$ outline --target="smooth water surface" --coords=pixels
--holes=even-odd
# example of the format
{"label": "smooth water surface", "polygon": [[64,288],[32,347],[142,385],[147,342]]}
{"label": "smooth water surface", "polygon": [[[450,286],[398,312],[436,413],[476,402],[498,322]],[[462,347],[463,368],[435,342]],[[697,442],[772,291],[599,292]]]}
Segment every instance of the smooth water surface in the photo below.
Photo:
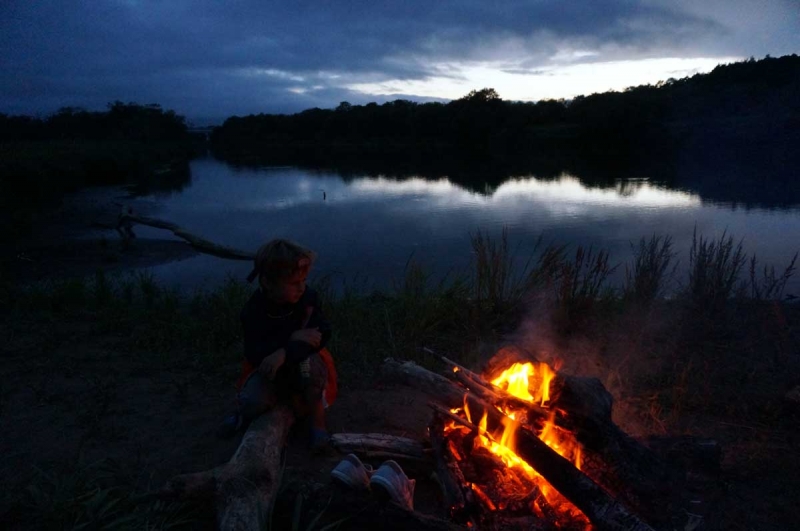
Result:
{"label": "smooth water surface", "polygon": [[[401,276],[411,257],[438,278],[450,272],[466,272],[471,262],[470,234],[482,229],[497,238],[506,226],[511,244],[523,259],[530,253],[537,239],[571,246],[586,245],[609,250],[612,263],[621,264],[613,280],[620,283],[625,262],[632,258],[631,243],[654,234],[671,235],[680,265],[677,282],[684,282],[693,231],[715,237],[726,231],[737,239],[743,238],[745,251],[757,254],[759,260],[784,268],[800,248],[800,206],[741,208],[728,203],[715,203],[687,190],[673,189],[642,179],[617,180],[602,187],[589,187],[570,174],[545,181],[532,176],[512,176],[499,185],[479,192],[453,183],[446,178],[434,180],[411,177],[401,180],[371,176],[342,178],[338,173],[285,167],[243,169],[209,158],[192,161],[190,183],[178,193],[144,196],[138,202],[149,215],[176,223],[190,231],[214,242],[251,251],[276,236],[291,238],[319,252],[316,274],[333,274],[338,279],[385,288]],[[154,275],[167,284],[191,288],[218,285],[229,275],[243,280],[251,265],[203,255],[153,268]],[[165,231],[137,226],[137,234],[146,237],[173,237]],[[800,295],[796,278],[788,290]]]}

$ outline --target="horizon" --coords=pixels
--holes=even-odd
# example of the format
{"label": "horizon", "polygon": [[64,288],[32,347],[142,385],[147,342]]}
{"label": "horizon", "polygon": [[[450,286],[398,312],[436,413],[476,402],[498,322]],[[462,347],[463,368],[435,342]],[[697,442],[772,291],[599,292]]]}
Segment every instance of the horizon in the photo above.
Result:
{"label": "horizon", "polygon": [[0,54],[4,57],[0,87],[0,113],[47,116],[66,106],[101,111],[112,101],[156,103],[185,117],[195,127],[219,124],[227,117],[255,114],[291,114],[312,108],[334,108],[343,100],[358,105],[405,99],[418,102],[450,101],[482,88],[493,87],[504,101],[532,101],[566,99],[707,73],[718,65],[768,56],[779,57],[800,51],[800,18],[789,0],[772,0],[755,6],[746,0],[705,2],[653,0],[555,3],[549,2],[518,2],[489,8],[480,2],[436,3],[415,2],[386,6],[356,1],[320,7],[245,0],[223,8],[212,2],[173,1],[166,5],[152,0],[110,0],[76,7],[62,0],[32,3],[12,0],[0,6]]}

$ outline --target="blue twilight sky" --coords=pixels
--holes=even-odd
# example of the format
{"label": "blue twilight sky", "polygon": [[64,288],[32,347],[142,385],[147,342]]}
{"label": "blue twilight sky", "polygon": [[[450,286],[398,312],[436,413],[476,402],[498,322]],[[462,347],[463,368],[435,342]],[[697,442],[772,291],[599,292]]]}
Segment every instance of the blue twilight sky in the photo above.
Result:
{"label": "blue twilight sky", "polygon": [[766,54],[777,56],[800,52],[800,0],[525,0],[507,1],[451,0],[353,1],[181,0],[1,0],[0,5],[0,113],[48,114],[63,106],[79,106],[96,111],[115,100],[162,104],[198,124],[218,122],[231,114],[289,113],[312,107],[330,108],[345,100],[355,104],[404,98],[421,101],[458,98],[475,88],[494,87],[504,99],[525,100],[564,98],[708,71],[718,64]]}

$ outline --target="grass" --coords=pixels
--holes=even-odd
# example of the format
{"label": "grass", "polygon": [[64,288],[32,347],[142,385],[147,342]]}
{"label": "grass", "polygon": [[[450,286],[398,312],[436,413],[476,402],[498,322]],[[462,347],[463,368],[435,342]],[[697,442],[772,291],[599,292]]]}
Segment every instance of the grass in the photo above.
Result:
{"label": "grass", "polygon": [[[783,271],[761,265],[727,234],[715,240],[696,234],[690,252],[689,280],[675,291],[675,252],[670,237],[654,235],[635,244],[633,261],[625,265],[625,284],[617,291],[607,283],[615,267],[604,250],[537,243],[533,252],[524,257],[512,250],[505,230],[497,241],[486,234],[473,235],[474,268],[471,274],[435,279],[411,259],[391,290],[375,293],[356,277],[334,291],[332,278],[317,279],[316,285],[335,330],[330,346],[345,384],[358,385],[389,355],[434,366],[434,358],[421,347],[429,347],[469,366],[479,365],[482,345],[495,346],[517,329],[533,306],[547,318],[558,350],[565,358],[578,358],[592,346],[591,362],[613,372],[614,388],[625,390],[616,396],[635,397],[648,432],[677,432],[694,413],[721,414],[760,426],[780,422],[781,412],[775,393],[789,383],[798,345],[798,312],[779,302],[795,270],[796,257]],[[240,311],[252,287],[230,279],[214,290],[183,294],[158,284],[151,275],[139,274],[110,278],[98,271],[94,276],[22,287],[6,281],[1,287],[3,324],[0,328],[7,345],[8,359],[22,358],[51,367],[56,376],[81,372],[70,367],[72,361],[51,358],[64,342],[96,342],[102,354],[104,337],[118,338],[113,346],[154,372],[170,371],[169,391],[178,404],[191,405],[189,387],[196,384],[187,367],[216,379],[241,357]],[[0,519],[23,518],[35,528],[191,529],[199,525],[194,512],[187,506],[142,500],[151,487],[127,467],[107,462],[85,464],[80,457],[68,467],[45,468],[19,481],[30,488],[6,493],[0,504]],[[77,421],[110,444],[119,436],[110,420],[114,417],[122,375],[105,373],[83,375],[85,398]],[[25,382],[36,403],[48,404],[60,399],[51,393],[54,378],[46,373]],[[685,326],[714,311],[726,311],[726,318],[715,321],[721,333]],[[14,399],[13,384],[3,381],[0,404],[5,412]],[[742,388],[757,400],[741,400]],[[643,303],[652,308],[647,313],[637,311]],[[524,338],[535,345],[542,337]]]}
{"label": "grass", "polygon": [[642,305],[648,305],[658,298],[662,297],[669,288],[668,282],[674,275],[678,264],[673,262],[675,254],[672,248],[672,238],[668,236],[653,235],[649,240],[642,237],[637,246],[631,245],[634,257],[632,263],[625,267],[625,283],[623,289],[623,295],[626,300]]}
{"label": "grass", "polygon": [[733,237],[724,232],[718,240],[706,238],[698,234],[695,227],[689,255],[689,274],[687,294],[690,303],[696,311],[702,314],[718,315],[732,295],[739,284],[739,278],[742,270],[747,261],[747,256],[742,247],[742,240],[735,244]]}

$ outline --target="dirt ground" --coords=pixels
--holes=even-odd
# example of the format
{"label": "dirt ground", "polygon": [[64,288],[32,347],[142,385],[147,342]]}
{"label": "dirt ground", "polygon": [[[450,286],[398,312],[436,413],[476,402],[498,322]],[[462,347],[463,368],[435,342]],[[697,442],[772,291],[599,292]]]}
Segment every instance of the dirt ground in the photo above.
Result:
{"label": "dirt ground", "polygon": [[[230,459],[238,444],[238,439],[223,441],[213,437],[219,422],[231,408],[238,363],[236,351],[231,353],[231,363],[212,374],[197,367],[155,364],[159,352],[131,356],[123,339],[97,331],[91,322],[53,324],[42,334],[20,334],[4,323],[0,327],[3,348],[0,362],[0,488],[5,494],[0,520],[5,528],[27,528],[9,508],[26,495],[25,488],[46,472],[63,472],[72,477],[98,463],[109,465],[138,493],[154,490],[176,474],[209,469]],[[636,385],[619,379],[619,366],[569,367],[573,371],[599,376],[616,398],[615,421],[635,436],[653,433],[689,434],[717,439],[723,447],[722,471],[712,486],[698,495],[697,514],[705,516],[703,530],[778,530],[797,528],[800,510],[795,501],[800,494],[800,408],[783,398],[792,385],[799,385],[797,335],[788,339],[789,351],[779,360],[760,359],[747,369],[720,376],[724,363],[697,365],[697,371],[713,371],[716,378],[729,378],[730,407],[683,407],[665,411],[657,398],[669,390],[671,398],[681,394],[680,380],[667,390],[656,381]],[[73,229],[115,216],[105,195],[94,210],[67,204],[60,215],[72,221],[57,224],[58,230],[5,258],[15,263],[21,279],[34,280],[110,268],[114,270],[175,259],[194,252],[180,241],[143,242],[133,253],[109,249],[102,236],[74,241],[68,235]],[[340,397],[327,414],[331,432],[377,432],[423,439],[429,416],[426,397],[416,391],[342,371]],[[310,456],[299,435],[292,438],[284,477],[286,482],[326,483],[340,456]],[[441,509],[436,487],[428,477],[419,476],[415,502],[419,511],[435,513]],[[49,262],[55,244],[72,250]],[[71,217],[72,207],[84,214]],[[795,335],[799,320],[794,310]]]}

